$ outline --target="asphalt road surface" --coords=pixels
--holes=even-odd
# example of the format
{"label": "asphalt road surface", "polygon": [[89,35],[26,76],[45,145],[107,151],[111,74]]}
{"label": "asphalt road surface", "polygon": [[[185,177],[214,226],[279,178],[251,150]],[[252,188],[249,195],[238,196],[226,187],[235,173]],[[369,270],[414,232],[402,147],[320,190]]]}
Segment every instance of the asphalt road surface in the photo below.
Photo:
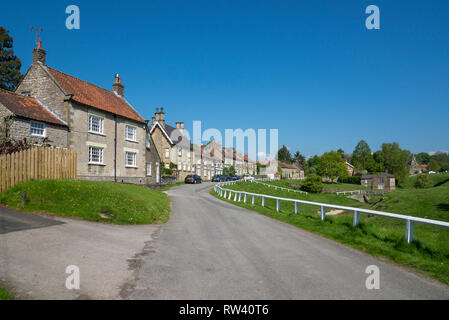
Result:
{"label": "asphalt road surface", "polygon": [[[449,287],[368,255],[308,232],[214,198],[209,194],[212,184],[186,185],[174,188],[168,192],[173,204],[172,219],[160,229],[156,237],[148,244],[135,273],[137,278],[127,289],[122,291],[122,297],[132,299],[449,299]],[[371,264],[380,268],[380,290],[367,290],[365,283],[368,276],[365,271]]]}
{"label": "asphalt road surface", "polygon": [[[449,287],[427,278],[316,235],[214,198],[209,194],[212,184],[177,186],[168,192],[172,201],[173,209],[170,221],[166,225],[130,226],[108,225],[77,220],[26,214],[0,207],[0,282],[22,299],[449,299]],[[80,267],[80,290],[69,290],[65,287],[66,269],[70,264]],[[380,290],[367,290],[365,284],[368,275],[364,272],[370,264],[380,268]]]}

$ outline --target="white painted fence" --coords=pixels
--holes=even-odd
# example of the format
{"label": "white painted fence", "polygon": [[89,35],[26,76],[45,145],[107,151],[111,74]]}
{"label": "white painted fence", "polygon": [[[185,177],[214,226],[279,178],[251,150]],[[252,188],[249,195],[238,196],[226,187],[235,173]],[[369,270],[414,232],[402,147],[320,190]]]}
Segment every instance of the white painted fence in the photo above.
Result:
{"label": "white painted fence", "polygon": [[295,214],[299,214],[299,204],[303,204],[317,206],[321,208],[321,219],[325,221],[326,209],[329,208],[348,211],[352,211],[354,216],[353,221],[353,226],[358,226],[360,222],[360,213],[370,214],[403,220],[406,222],[405,227],[406,227],[405,234],[406,241],[410,244],[413,240],[414,234],[414,223],[418,223],[449,228],[449,222],[435,220],[416,217],[398,214],[365,209],[344,206],[338,205],[321,203],[302,200],[278,197],[262,194],[258,194],[242,191],[227,189],[223,188],[223,186],[236,184],[243,181],[233,181],[229,182],[223,182],[215,185],[214,189],[218,194],[220,196],[226,199],[241,202],[243,197],[244,204],[248,202],[248,198],[251,198],[251,202],[254,206],[256,197],[262,198],[262,206],[265,206],[265,199],[272,199],[276,200],[276,211],[279,213],[281,202],[292,202],[296,205],[294,210]]}

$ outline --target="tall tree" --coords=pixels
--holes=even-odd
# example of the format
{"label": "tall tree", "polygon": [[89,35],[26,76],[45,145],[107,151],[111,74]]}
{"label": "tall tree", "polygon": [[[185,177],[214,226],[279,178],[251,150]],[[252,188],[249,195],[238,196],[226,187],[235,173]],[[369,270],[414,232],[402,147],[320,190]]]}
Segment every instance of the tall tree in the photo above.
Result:
{"label": "tall tree", "polygon": [[320,157],[319,165],[318,163],[317,170],[319,175],[328,177],[334,179],[337,177],[344,177],[348,176],[348,172],[347,167],[344,160],[338,152],[334,151],[329,152],[325,153]]}
{"label": "tall tree", "polygon": [[429,170],[432,171],[436,171],[436,172],[440,171],[441,168],[439,163],[434,159],[431,159],[429,163]]}
{"label": "tall tree", "polygon": [[306,163],[306,160],[304,156],[298,151],[296,151],[293,157],[293,162],[294,162],[298,164],[302,167],[304,167]]}
{"label": "tall tree", "polygon": [[386,143],[382,144],[382,156],[384,168],[390,173],[394,175],[399,183],[404,182],[407,178],[409,174],[409,163],[411,160],[412,155],[410,151],[401,149],[398,143],[394,142],[395,143]]}
{"label": "tall tree", "polygon": [[291,163],[292,161],[292,157],[290,152],[288,148],[284,145],[279,149],[278,154],[278,161],[279,161],[287,163]]}
{"label": "tall tree", "polygon": [[14,55],[13,46],[13,38],[9,35],[9,31],[0,26],[0,88],[11,91],[15,90],[21,79],[21,72],[20,74],[21,63],[20,59]]}
{"label": "tall tree", "polygon": [[416,155],[416,159],[419,164],[428,164],[430,160],[430,155],[428,153],[422,152],[417,154]]}
{"label": "tall tree", "polygon": [[345,158],[345,154],[344,150],[340,148],[340,149],[337,150],[337,151],[341,156],[344,160]]}
{"label": "tall tree", "polygon": [[371,171],[374,165],[374,159],[369,146],[366,141],[362,140],[360,141],[359,141],[355,148],[354,153],[353,151],[352,164],[359,170],[366,170]]}

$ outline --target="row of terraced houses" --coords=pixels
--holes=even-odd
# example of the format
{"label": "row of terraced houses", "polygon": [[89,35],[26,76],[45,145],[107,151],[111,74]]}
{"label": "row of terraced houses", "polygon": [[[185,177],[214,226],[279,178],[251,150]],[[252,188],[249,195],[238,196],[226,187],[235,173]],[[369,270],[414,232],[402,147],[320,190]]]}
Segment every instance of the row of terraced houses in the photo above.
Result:
{"label": "row of terraced houses", "polygon": [[[56,147],[74,149],[77,153],[77,176],[81,179],[100,181],[112,181],[128,183],[153,185],[162,183],[163,168],[173,168],[178,181],[183,181],[188,174],[197,174],[208,180],[215,174],[222,174],[225,167],[234,166],[238,175],[256,174],[256,162],[232,148],[227,150],[213,140],[206,145],[198,146],[193,145],[184,134],[184,122],[178,122],[173,126],[167,125],[163,108],[157,108],[152,120],[144,120],[125,98],[124,86],[117,74],[110,91],[59,71],[46,65],[46,53],[39,40],[37,46],[33,51],[33,62],[14,93],[0,90],[0,121],[5,134],[14,139],[28,138],[37,144],[45,143]],[[6,126],[7,119],[13,119],[10,126]]]}

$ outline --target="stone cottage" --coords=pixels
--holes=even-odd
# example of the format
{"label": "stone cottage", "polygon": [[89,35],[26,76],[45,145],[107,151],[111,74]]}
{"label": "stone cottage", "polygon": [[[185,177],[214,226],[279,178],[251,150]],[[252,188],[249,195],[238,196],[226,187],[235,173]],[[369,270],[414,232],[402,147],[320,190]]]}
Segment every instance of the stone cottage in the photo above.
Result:
{"label": "stone cottage", "polygon": [[38,145],[43,143],[57,147],[67,147],[68,128],[67,123],[53,112],[41,102],[34,98],[21,95],[0,89],[0,137],[6,138],[10,138],[14,140],[21,140],[25,138],[29,141]]}
{"label": "stone cottage", "polygon": [[171,126],[166,123],[164,110],[161,106],[160,111],[157,107],[149,129],[150,135],[155,145],[155,147],[165,168],[170,168],[170,164],[174,165],[176,177],[178,181],[183,181],[187,175],[195,173],[195,155],[192,144],[188,138],[184,133],[184,122],[176,122],[176,127]]}
{"label": "stone cottage", "polygon": [[147,123],[129,103],[124,99],[124,86],[117,74],[112,92],[52,68],[46,65],[46,51],[42,49],[41,42],[38,40],[38,46],[33,51],[33,63],[26,73],[22,81],[16,90],[18,94],[34,98],[47,108],[68,127],[66,147],[75,150],[77,154],[77,178],[100,181],[111,181],[140,184],[145,184],[149,181],[156,181],[156,171],[152,171],[150,177],[146,169],[156,170],[159,159],[151,151],[148,155],[146,150],[151,150],[151,141],[148,145]]}
{"label": "stone cottage", "polygon": [[368,189],[382,191],[391,191],[395,190],[396,186],[396,183],[395,176],[388,173],[380,173],[378,174],[362,175],[361,180],[361,185],[367,187]]}

